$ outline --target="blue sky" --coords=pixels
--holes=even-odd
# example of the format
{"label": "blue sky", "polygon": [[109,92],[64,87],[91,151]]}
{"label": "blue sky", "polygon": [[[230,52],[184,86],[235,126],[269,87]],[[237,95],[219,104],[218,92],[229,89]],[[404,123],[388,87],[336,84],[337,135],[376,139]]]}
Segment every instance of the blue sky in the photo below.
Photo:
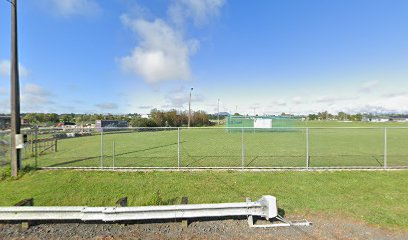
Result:
{"label": "blue sky", "polygon": [[[192,107],[195,111],[199,109],[212,113],[216,111],[218,97],[220,101],[220,110],[245,114],[278,114],[282,112],[300,114],[327,110],[333,113],[340,111],[353,112],[408,112],[408,1],[362,0],[327,1],[322,0],[292,1],[164,0],[51,0],[23,1],[19,0],[19,48],[22,112],[133,113],[147,113],[151,108],[187,110],[189,89],[193,86]],[[9,112],[10,9],[9,2],[0,0],[0,112]]]}

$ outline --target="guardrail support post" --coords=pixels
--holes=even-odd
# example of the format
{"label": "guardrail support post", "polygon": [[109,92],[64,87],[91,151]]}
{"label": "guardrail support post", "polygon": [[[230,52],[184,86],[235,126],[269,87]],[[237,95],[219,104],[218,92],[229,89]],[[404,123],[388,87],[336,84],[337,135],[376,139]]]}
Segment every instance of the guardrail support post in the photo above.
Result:
{"label": "guardrail support post", "polygon": [[[25,199],[15,204],[14,206],[33,206],[34,204],[34,199],[32,198],[28,198],[30,199]],[[29,227],[33,225],[33,221],[23,221],[20,226],[21,230],[23,230],[24,231],[29,229]]]}
{"label": "guardrail support post", "polygon": [[[181,224],[182,228],[187,228],[189,224],[188,219],[182,219],[182,220]],[[183,196],[181,200],[181,204],[188,204],[188,198],[187,196]]]}
{"label": "guardrail support post", "polygon": [[385,126],[384,131],[384,169],[387,169],[387,129]]}

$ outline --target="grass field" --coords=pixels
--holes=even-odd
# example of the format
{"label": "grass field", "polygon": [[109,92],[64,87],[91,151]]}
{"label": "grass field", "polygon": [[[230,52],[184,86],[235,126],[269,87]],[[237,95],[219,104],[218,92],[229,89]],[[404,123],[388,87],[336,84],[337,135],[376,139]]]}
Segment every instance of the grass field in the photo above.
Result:
{"label": "grass field", "polygon": [[279,208],[283,209],[287,215],[300,214],[307,218],[309,213],[321,213],[338,217],[347,216],[373,224],[391,228],[408,229],[408,193],[406,189],[408,182],[408,171],[380,171],[324,172],[278,172],[266,173],[234,172],[149,172],[145,173],[135,172],[91,172],[58,170],[60,171],[34,171],[26,174],[17,180],[6,179],[0,180],[0,206],[6,206],[11,205],[25,198],[34,197],[35,205],[61,205],[113,206],[120,197],[128,196],[130,206],[158,204],[178,204],[182,196],[189,196],[189,203],[200,203],[239,202],[250,196],[254,201],[263,195],[269,194],[277,197]]}
{"label": "grass field", "polygon": [[[286,131],[254,131],[249,129],[244,132],[243,141],[240,129],[231,132],[223,128],[181,129],[180,134],[180,166],[185,167],[242,167],[242,144],[244,148],[244,159],[243,166],[248,167],[306,167],[306,129],[293,129]],[[400,123],[368,123],[320,122],[315,122],[298,122],[299,127],[309,127],[309,154],[311,167],[366,166],[380,167],[384,166],[384,128],[374,128],[387,126],[387,166],[408,166],[408,129],[395,127],[404,127],[408,125]],[[103,167],[113,167],[113,142],[115,142],[115,167],[178,167],[178,157],[177,130],[166,131],[150,131],[142,132],[132,131],[110,132],[104,134],[104,154]],[[101,167],[101,137],[99,132],[92,136],[62,139],[58,141],[58,152],[40,155],[38,159],[38,166],[70,167],[74,166],[87,167]],[[362,128],[318,128],[314,127],[364,127]],[[34,158],[26,160],[26,164],[34,164]]]}
{"label": "grass field", "polygon": [[[280,207],[288,214],[301,214],[307,218],[308,213],[322,213],[338,217],[347,216],[373,224],[389,228],[408,229],[408,194],[405,189],[408,182],[408,171],[294,172],[219,172],[215,171],[195,172],[94,172],[61,170],[57,171],[33,171],[23,174],[17,181],[5,176],[9,174],[9,169],[0,168],[0,205],[11,205],[22,199],[35,197],[35,205],[80,205],[97,206],[114,205],[115,201],[124,196],[128,196],[130,205],[173,204],[180,202],[181,196],[189,196],[190,203],[213,203],[235,201],[244,201],[245,197],[251,197],[254,201],[261,196],[268,194],[277,196]],[[321,129],[311,128],[309,134],[309,153],[311,157],[311,166],[382,166],[384,155],[384,128],[346,129]],[[112,144],[116,143],[115,166],[177,166],[177,131],[173,131],[105,133],[104,138],[104,167],[112,166]],[[212,129],[183,129],[180,133],[180,158],[182,166],[241,166],[242,140],[242,132],[229,132],[221,127]],[[244,164],[249,167],[264,166],[305,166],[306,152],[306,134],[304,129],[292,131],[254,132],[249,130],[244,132]],[[38,166],[100,166],[101,136],[97,134],[93,136],[63,139],[58,141],[58,152],[38,156]],[[408,129],[388,128],[387,144],[388,166],[408,166]],[[328,123],[305,122],[303,127],[407,127],[405,124]],[[34,158],[25,159],[25,165],[34,165]]]}

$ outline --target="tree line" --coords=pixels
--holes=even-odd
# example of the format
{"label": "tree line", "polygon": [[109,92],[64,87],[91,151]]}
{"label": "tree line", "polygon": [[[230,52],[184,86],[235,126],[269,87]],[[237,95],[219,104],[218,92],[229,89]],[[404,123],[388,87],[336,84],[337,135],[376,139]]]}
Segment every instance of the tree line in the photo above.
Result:
{"label": "tree line", "polygon": [[360,113],[354,114],[348,114],[344,112],[338,112],[338,114],[336,115],[328,113],[328,111],[323,111],[325,112],[319,112],[316,114],[309,114],[307,117],[308,120],[332,120],[351,121],[361,121],[363,116],[364,115]]}
{"label": "tree line", "polygon": [[[66,114],[46,113],[30,113],[24,114],[23,119],[27,120],[32,125],[38,125],[51,126],[61,122],[70,122],[78,124],[90,124],[95,123],[96,120],[121,120],[128,121],[129,125],[135,127],[180,127],[188,125],[188,111],[182,111],[182,112],[175,110],[164,111],[156,109],[152,109],[148,118],[142,118],[142,115],[136,113],[132,114],[80,114],[70,113]],[[192,111],[191,114],[190,126],[196,127],[213,125],[208,114],[204,111]]]}
{"label": "tree line", "polygon": [[65,114],[47,113],[28,113],[24,114],[22,118],[26,120],[31,124],[53,125],[60,122],[70,122],[78,124],[84,124],[95,123],[96,120],[124,120],[128,121],[132,118],[136,116],[141,116],[137,114],[114,115],[112,114],[81,114],[69,113]]}
{"label": "tree line", "polygon": [[[151,110],[149,118],[133,118],[130,122],[132,126],[137,127],[182,127],[188,125],[188,111],[179,112],[175,110],[163,111],[156,109]],[[213,125],[209,118],[209,114],[203,111],[192,111],[191,116],[190,122],[190,126],[194,127],[198,127],[207,126]]]}
{"label": "tree line", "polygon": [[[95,123],[96,120],[121,120],[128,121],[130,126],[137,127],[180,127],[188,125],[188,111],[178,111],[174,109],[166,111],[156,109],[152,109],[148,118],[144,118],[139,114],[135,113],[125,114],[84,114],[66,113],[62,114],[52,113],[27,113],[22,116],[25,119],[32,125],[52,126],[60,122],[70,122],[78,124],[90,124]],[[323,111],[316,114],[309,114],[304,117],[308,120],[340,120],[361,121],[363,116],[361,113],[353,114],[348,114],[344,112],[340,112],[337,114],[332,114],[327,111]],[[191,121],[190,126],[198,127],[203,126],[209,126],[215,124],[214,120],[219,118],[215,115],[208,114],[204,111],[192,111],[191,116]],[[291,116],[288,114],[282,113],[281,116]],[[220,117],[221,121],[224,117]],[[233,115],[239,115],[238,113]]]}

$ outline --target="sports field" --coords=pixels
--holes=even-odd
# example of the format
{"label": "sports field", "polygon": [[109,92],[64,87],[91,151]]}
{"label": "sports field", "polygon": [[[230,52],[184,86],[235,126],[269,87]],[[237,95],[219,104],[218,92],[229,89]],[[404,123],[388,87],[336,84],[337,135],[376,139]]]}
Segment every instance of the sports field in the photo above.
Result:
{"label": "sports field", "polygon": [[[307,137],[305,126],[309,128],[308,139],[308,153],[310,158],[309,167],[338,167],[365,166],[380,167],[384,166],[385,153],[388,166],[408,166],[408,131],[407,124],[397,123],[392,124],[321,122],[299,122],[299,128],[271,130],[271,131],[247,129],[242,133],[241,129],[209,128],[180,129],[180,145],[178,145],[178,129],[160,130],[127,130],[112,132],[105,132],[103,138],[103,158],[101,158],[102,140],[100,132],[90,136],[85,136],[58,140],[58,152],[49,152],[38,157],[37,161],[38,167],[100,167],[102,163],[104,167],[178,167],[178,147],[180,147],[180,167],[306,167]],[[34,164],[34,158],[25,159],[27,164]],[[385,126],[387,126],[387,141],[385,146]],[[113,154],[113,144],[115,144],[115,154]]]}

